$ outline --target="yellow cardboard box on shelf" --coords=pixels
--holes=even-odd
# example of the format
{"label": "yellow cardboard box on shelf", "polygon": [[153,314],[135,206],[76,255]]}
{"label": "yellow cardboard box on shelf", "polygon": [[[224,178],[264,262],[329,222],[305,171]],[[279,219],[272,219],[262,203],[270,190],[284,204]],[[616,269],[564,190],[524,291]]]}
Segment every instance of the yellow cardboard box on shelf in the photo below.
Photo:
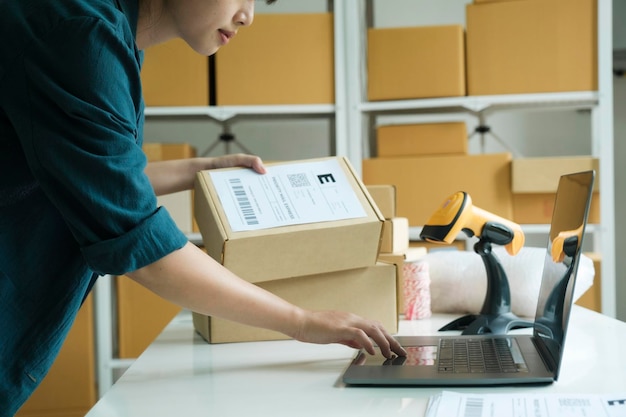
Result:
{"label": "yellow cardboard box on shelf", "polygon": [[305,14],[256,14],[254,20],[254,24],[241,30],[226,48],[222,48],[215,56],[216,96],[217,105],[265,105],[296,104],[334,104],[334,42],[333,13],[307,13]]}
{"label": "yellow cardboard box on shelf", "polygon": [[601,295],[602,281],[601,275],[602,259],[601,253],[593,252],[586,252],[585,255],[593,261],[595,276],[594,274],[593,284],[576,302],[576,304],[600,313],[602,312],[602,299]]}
{"label": "yellow cardboard box on shelf", "polygon": [[465,122],[448,122],[442,123],[399,124],[395,125],[384,125],[377,127],[377,157],[412,156],[418,156],[452,154],[467,154],[468,142],[467,128]]}
{"label": "yellow cardboard box on shelf", "polygon": [[[179,229],[185,233],[197,232],[197,228],[193,216],[193,194],[191,190],[186,190],[164,195],[158,197],[158,205],[166,208],[176,223]],[[174,143],[144,143],[142,148],[149,162],[191,158],[196,156],[195,148],[189,144],[183,143],[178,144]]]}
{"label": "yellow cardboard box on shelf", "polygon": [[373,28],[368,30],[368,97],[369,101],[459,96],[466,95],[464,28],[460,25],[407,27],[399,28]]}
{"label": "yellow cardboard box on shelf", "polygon": [[[338,310],[351,312],[362,316],[380,321],[388,331],[393,333],[397,331],[398,319],[396,304],[396,266],[379,263],[369,267],[270,281],[255,284],[300,307],[316,310]],[[220,343],[286,339],[289,337],[277,332],[236,323],[226,320],[194,313],[193,318],[194,328],[208,343]]]}
{"label": "yellow cardboard box on shelf", "polygon": [[564,174],[594,169],[596,173],[593,196],[588,219],[589,223],[600,223],[599,172],[599,159],[591,156],[564,156],[559,157],[513,158],[511,173],[513,197],[513,221],[522,224],[546,224],[550,223],[554,206],[555,194],[560,176]]}
{"label": "yellow cardboard box on shelf", "polygon": [[260,282],[375,265],[380,245],[383,217],[367,190],[347,159],[342,156],[266,164],[268,171],[264,176],[247,169],[233,168],[198,172],[195,188],[195,213],[207,253],[232,271],[250,282]]}
{"label": "yellow cardboard box on shelf", "polygon": [[481,4],[468,4],[466,10],[468,95],[512,94],[581,91],[593,91],[598,89],[597,58],[597,19],[596,0],[526,0],[493,2]]}
{"label": "yellow cardboard box on shelf", "polygon": [[117,321],[119,358],[137,358],[161,332],[166,325],[181,311],[180,307],[162,298],[126,276],[119,276],[114,278],[117,298]]}
{"label": "yellow cardboard box on shelf", "polygon": [[512,218],[511,167],[511,155],[507,153],[447,156],[376,158],[363,160],[363,180],[366,185],[381,184],[395,184],[397,191],[397,216],[408,217],[410,226],[423,226],[445,198],[457,191],[465,191],[469,193],[475,205],[505,218]]}
{"label": "yellow cardboard box on shelf", "polygon": [[94,327],[94,303],[93,296],[89,295],[80,309],[58,356],[41,384],[14,417],[65,416],[63,417],[83,417],[97,401],[95,364]]}
{"label": "yellow cardboard box on shelf", "polygon": [[[529,193],[517,194],[513,194],[513,215],[512,220],[519,224],[550,224],[554,207],[556,193]],[[592,224],[596,224],[600,223],[600,197],[598,192],[594,192],[592,198],[588,218],[588,223]]]}
{"label": "yellow cardboard box on shelf", "polygon": [[208,58],[195,52],[183,41],[178,38],[159,45],[154,46],[146,50],[141,75],[144,99],[146,106],[209,106],[209,63]]}
{"label": "yellow cardboard box on shelf", "polygon": [[594,192],[600,191],[599,186],[599,159],[591,156],[560,156],[555,157],[517,158],[513,159],[511,167],[512,189],[513,193],[555,193],[557,189],[558,183],[561,175],[594,169],[596,172],[596,176],[594,184]]}

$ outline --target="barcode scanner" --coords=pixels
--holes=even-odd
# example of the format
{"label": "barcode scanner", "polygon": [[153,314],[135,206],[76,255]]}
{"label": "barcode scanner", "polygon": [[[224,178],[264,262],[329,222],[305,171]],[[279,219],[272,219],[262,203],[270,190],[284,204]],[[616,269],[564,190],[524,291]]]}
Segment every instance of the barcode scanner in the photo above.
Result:
{"label": "barcode scanner", "polygon": [[485,239],[495,244],[503,245],[510,255],[516,255],[524,245],[525,239],[521,227],[517,224],[473,205],[472,200],[468,193],[460,191],[450,195],[428,220],[422,230],[420,237],[428,242],[451,244],[461,231],[470,237],[475,236]]}
{"label": "barcode scanner", "polygon": [[466,192],[460,191],[449,196],[427,221],[420,234],[421,239],[434,243],[451,244],[462,231],[470,237],[475,236],[480,239],[474,246],[474,251],[481,256],[487,272],[487,290],[484,302],[479,314],[472,314],[461,317],[444,326],[439,330],[463,330],[461,334],[482,334],[486,333],[503,334],[514,328],[530,327],[534,323],[519,318],[511,312],[511,303],[510,290],[506,274],[497,258],[492,252],[492,244],[503,245],[510,255],[514,256],[521,250],[525,241],[524,234],[519,225],[473,205],[471,197]]}

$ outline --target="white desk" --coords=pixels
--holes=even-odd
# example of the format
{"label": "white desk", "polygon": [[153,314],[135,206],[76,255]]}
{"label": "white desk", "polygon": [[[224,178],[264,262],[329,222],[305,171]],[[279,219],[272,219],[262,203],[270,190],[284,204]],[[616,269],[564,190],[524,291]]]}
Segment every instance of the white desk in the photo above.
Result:
{"label": "white desk", "polygon": [[[214,416],[332,417],[337,416],[423,416],[429,396],[441,392],[442,388],[380,388],[346,387],[339,381],[340,375],[355,353],[352,349],[338,345],[316,345],[290,341],[282,341],[209,345],[194,333],[190,314],[184,311],[171,322],[162,333],[89,413],[86,417],[159,416],[175,417]],[[574,306],[565,348],[563,368],[559,380],[550,386],[481,388],[450,388],[460,392],[557,392],[580,393],[626,393],[626,357],[623,352],[626,345],[626,324],[580,307]],[[419,321],[401,321],[399,334],[424,334],[436,332],[439,327],[457,316],[450,315]]]}

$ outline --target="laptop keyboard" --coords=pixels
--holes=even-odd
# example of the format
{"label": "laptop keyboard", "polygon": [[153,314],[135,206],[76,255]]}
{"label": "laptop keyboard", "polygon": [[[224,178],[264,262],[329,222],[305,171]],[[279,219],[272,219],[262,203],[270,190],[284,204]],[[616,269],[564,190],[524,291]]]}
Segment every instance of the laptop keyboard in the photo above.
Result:
{"label": "laptop keyboard", "polygon": [[518,360],[515,360],[511,351],[511,345],[515,343],[512,339],[502,338],[481,338],[475,339],[467,338],[451,339],[441,339],[439,347],[438,372],[447,373],[512,373],[527,370],[526,366]]}

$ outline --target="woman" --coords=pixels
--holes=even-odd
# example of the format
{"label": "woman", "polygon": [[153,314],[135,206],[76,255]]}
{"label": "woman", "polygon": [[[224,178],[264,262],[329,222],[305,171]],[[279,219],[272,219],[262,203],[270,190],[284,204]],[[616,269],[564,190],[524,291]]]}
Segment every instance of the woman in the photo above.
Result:
{"label": "woman", "polygon": [[191,310],[281,332],[300,341],[319,343],[340,343],[374,353],[374,341],[385,356],[405,354],[403,349],[378,323],[347,313],[303,310],[235,276],[185,239],[165,210],[156,206],[156,195],[190,189],[197,170],[244,165],[263,175],[265,169],[260,158],[246,154],[146,164],[141,148],[143,128],[143,102],[141,98],[140,69],[143,48],[174,38],[181,38],[200,54],[211,55],[253,20],[254,0],[0,0],[0,202],[0,415],[13,415],[42,380],[54,359],[79,308],[99,274],[126,275],[165,298]]}

